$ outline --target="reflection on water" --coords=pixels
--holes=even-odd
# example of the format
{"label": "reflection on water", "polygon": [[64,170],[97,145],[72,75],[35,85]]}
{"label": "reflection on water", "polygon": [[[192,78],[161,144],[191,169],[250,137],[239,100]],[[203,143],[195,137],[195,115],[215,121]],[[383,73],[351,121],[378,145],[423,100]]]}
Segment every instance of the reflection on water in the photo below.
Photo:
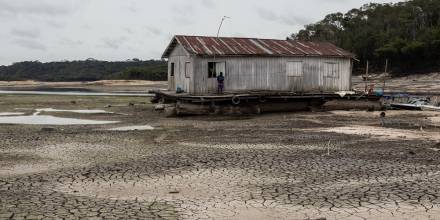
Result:
{"label": "reflection on water", "polygon": [[88,120],[82,119],[66,118],[43,115],[39,115],[33,114],[35,115],[23,116],[12,116],[0,117],[0,124],[14,124],[37,125],[93,125],[108,124],[117,123],[120,121],[110,121]]}

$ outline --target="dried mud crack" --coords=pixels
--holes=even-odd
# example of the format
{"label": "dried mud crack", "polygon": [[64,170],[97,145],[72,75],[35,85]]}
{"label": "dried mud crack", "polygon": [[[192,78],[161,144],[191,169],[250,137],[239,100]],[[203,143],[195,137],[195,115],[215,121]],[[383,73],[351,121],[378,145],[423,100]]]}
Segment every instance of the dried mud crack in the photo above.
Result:
{"label": "dried mud crack", "polygon": [[[423,131],[396,128],[388,129],[379,126],[377,112],[353,114],[348,116],[330,112],[268,115],[237,120],[232,118],[212,119],[208,117],[175,119],[158,117],[150,111],[150,105],[140,109],[130,109],[133,119],[123,115],[113,116],[115,120],[143,120],[142,124],[151,124],[162,129],[143,131],[105,131],[108,125],[86,126],[68,126],[47,132],[36,126],[2,125],[0,129],[0,219],[222,219],[440,219],[440,152],[434,150],[438,144],[438,130],[428,128]],[[393,132],[378,135],[382,131]],[[416,117],[425,118],[422,114]]]}

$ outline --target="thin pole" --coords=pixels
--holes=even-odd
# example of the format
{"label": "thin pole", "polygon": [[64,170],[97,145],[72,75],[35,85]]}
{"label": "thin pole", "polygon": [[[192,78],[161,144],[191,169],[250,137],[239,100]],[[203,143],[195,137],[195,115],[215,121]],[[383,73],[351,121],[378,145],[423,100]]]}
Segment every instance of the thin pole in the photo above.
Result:
{"label": "thin pole", "polygon": [[[223,16],[217,32],[216,38],[218,39],[216,40],[219,40],[219,36],[221,28],[223,24],[226,19],[230,19],[231,18],[227,16]],[[216,56],[216,53],[214,52],[213,60],[215,64],[214,63],[215,67],[215,72],[217,72]]]}
{"label": "thin pole", "polygon": [[218,29],[217,33],[216,37],[217,36],[218,39],[219,37],[220,31],[224,21],[227,19],[229,19],[231,18],[227,16],[223,16],[223,17],[220,24]]}
{"label": "thin pole", "polygon": [[[218,41],[219,38],[219,35],[223,24],[226,19],[230,19],[231,18],[227,16],[223,16],[223,17],[219,26],[216,37]],[[216,59],[216,55],[214,51],[214,56],[213,58],[215,63]]]}
{"label": "thin pole", "polygon": [[368,90],[368,80],[369,66],[369,62],[367,59],[366,68],[365,83],[365,92],[369,91]]}
{"label": "thin pole", "polygon": [[388,69],[388,59],[386,59],[385,69],[385,73],[387,73]]}
{"label": "thin pole", "polygon": [[385,74],[387,73],[388,69],[388,59],[386,59],[385,70],[384,78],[383,81],[384,79],[383,83],[383,87],[382,94],[386,93],[385,92],[386,80],[386,75]]}

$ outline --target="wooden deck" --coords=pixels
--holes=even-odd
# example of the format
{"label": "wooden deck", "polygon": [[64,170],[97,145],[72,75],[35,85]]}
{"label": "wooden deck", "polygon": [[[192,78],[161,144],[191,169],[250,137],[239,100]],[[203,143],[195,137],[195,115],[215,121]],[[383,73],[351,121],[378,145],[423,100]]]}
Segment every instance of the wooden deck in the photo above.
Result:
{"label": "wooden deck", "polygon": [[283,101],[291,101],[308,99],[309,100],[322,100],[345,99],[358,99],[379,100],[381,97],[368,95],[357,93],[347,93],[344,97],[337,93],[292,93],[288,92],[276,91],[250,91],[230,92],[226,92],[223,94],[192,95],[185,93],[177,93],[173,91],[159,90],[151,91],[151,93],[155,94],[157,99],[165,99],[169,101],[183,101],[196,103],[205,102],[219,102],[230,101],[237,98],[243,101],[254,101],[265,102],[270,100]]}

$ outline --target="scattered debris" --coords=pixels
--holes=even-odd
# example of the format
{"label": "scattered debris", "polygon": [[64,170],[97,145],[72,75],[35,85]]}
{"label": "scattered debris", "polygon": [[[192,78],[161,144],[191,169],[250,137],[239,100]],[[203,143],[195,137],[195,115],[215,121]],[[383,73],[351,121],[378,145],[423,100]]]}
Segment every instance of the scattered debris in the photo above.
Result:
{"label": "scattered debris", "polygon": [[343,98],[347,95],[353,95],[357,94],[353,91],[341,91],[339,92],[334,92],[337,94],[342,98]]}
{"label": "scattered debris", "polygon": [[159,105],[155,105],[155,109],[153,110],[157,111],[161,111],[165,110],[165,105],[161,104],[157,104]]}

